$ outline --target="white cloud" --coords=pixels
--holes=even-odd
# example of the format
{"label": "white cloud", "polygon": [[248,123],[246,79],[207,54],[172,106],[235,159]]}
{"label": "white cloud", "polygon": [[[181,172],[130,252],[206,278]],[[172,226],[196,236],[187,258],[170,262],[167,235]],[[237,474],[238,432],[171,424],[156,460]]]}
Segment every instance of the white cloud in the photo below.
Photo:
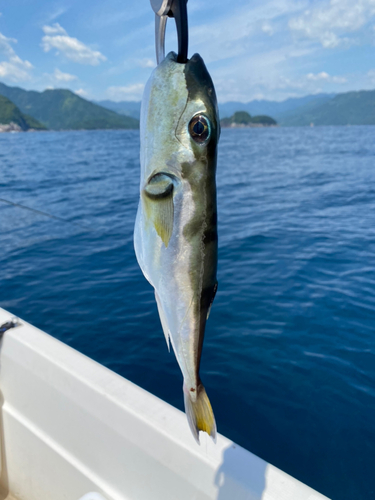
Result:
{"label": "white cloud", "polygon": [[56,68],[52,76],[55,81],[60,82],[69,82],[77,79],[77,76],[68,73],[64,73],[62,72],[57,68]]}
{"label": "white cloud", "polygon": [[331,0],[325,2],[317,7],[305,11],[301,16],[294,18],[289,21],[289,25],[290,29],[308,38],[317,40],[326,48],[333,48],[344,42],[348,43],[352,43],[348,38],[342,35],[354,33],[365,25],[375,14],[375,0]]}
{"label": "white cloud", "polygon": [[290,45],[282,45],[272,50],[264,51],[253,51],[234,59],[230,62],[213,68],[211,73],[217,92],[219,101],[223,102],[232,100],[245,102],[255,98],[254,95],[264,94],[269,99],[281,100],[287,90],[295,94],[297,88],[302,90],[303,84],[294,76],[298,65],[295,59],[311,57],[312,48],[301,45],[297,47]]}
{"label": "white cloud", "polygon": [[53,76],[55,79],[55,80],[63,82],[69,82],[77,79],[78,78],[74,75],[68,73],[64,73],[60,71],[60,70],[56,68],[54,72]]}
{"label": "white cloud", "polygon": [[[156,67],[156,59],[149,57],[141,58],[137,58],[127,57],[118,64],[112,66],[105,70],[105,74],[110,78],[116,75],[124,75],[125,72],[132,71],[132,73],[135,69],[138,73],[138,68],[153,69]],[[154,52],[154,47],[151,47],[150,53]],[[143,74],[141,78],[145,77]]]}
{"label": "white cloud", "polygon": [[298,48],[291,45],[279,48],[275,50],[250,56],[244,56],[234,60],[229,64],[214,68],[211,73],[218,96],[219,102],[234,101],[248,102],[261,96],[266,99],[273,100],[283,100],[289,97],[294,97],[323,92],[339,92],[350,90],[350,84],[354,79],[346,75],[337,75],[333,76],[324,71],[313,73],[301,74],[301,69],[296,59],[308,59],[312,53],[311,47]]}
{"label": "white cloud", "polygon": [[57,23],[50,26],[44,26],[43,29],[45,35],[42,39],[42,47],[45,52],[48,52],[53,49],[57,49],[58,53],[62,53],[67,58],[75,62],[82,64],[86,64],[95,66],[106,60],[106,57],[98,51],[96,51],[90,48],[82,42],[75,38],[68,36],[67,32]]}
{"label": "white cloud", "polygon": [[0,77],[15,82],[22,81],[30,79],[30,72],[33,67],[29,61],[21,59],[15,52],[11,44],[17,42],[17,40],[5,37],[4,35],[0,33],[0,53],[6,60],[0,61]]}
{"label": "white cloud", "polygon": [[72,74],[65,73],[56,68],[52,74],[44,73],[43,78],[39,79],[43,89],[46,88],[59,88],[63,87],[64,88],[69,87],[71,82],[78,80],[78,77]]}
{"label": "white cloud", "polygon": [[50,23],[62,15],[70,9],[67,7],[63,7],[59,6],[55,8],[54,9],[53,2],[50,2],[50,6],[52,10],[48,11],[50,12],[45,12],[45,15],[44,22],[49,23]]}
{"label": "white cloud", "polygon": [[315,74],[311,73],[307,74],[307,79],[310,80],[314,81],[323,80],[328,80],[329,78],[329,77],[328,73],[324,72],[322,72],[320,73]]}
{"label": "white cloud", "polygon": [[254,5],[246,5],[242,7],[233,8],[230,15],[227,14],[212,22],[192,27],[190,31],[189,38],[191,46],[191,52],[198,51],[207,62],[217,61],[242,55],[254,51],[254,39],[257,41],[261,32],[269,34],[269,35],[275,31],[274,23],[285,16],[297,12],[301,12],[301,6],[305,5],[305,0],[272,0]]}
{"label": "white cloud", "polygon": [[331,82],[341,84],[347,83],[348,79],[344,77],[334,76],[332,77],[331,78]]}
{"label": "white cloud", "polygon": [[273,35],[274,31],[274,30],[270,23],[266,22],[264,22],[261,28],[263,32],[271,36]]}
{"label": "white cloud", "polygon": [[67,33],[65,29],[58,23],[55,23],[51,25],[46,25],[42,28],[45,34],[48,35],[53,35],[62,34],[66,35]]}
{"label": "white cloud", "polygon": [[90,94],[88,92],[81,88],[79,89],[74,91],[74,93],[80,96],[81,97],[86,97]]}
{"label": "white cloud", "polygon": [[[262,96],[267,99],[280,100],[295,96],[299,96],[321,92],[342,92],[350,89],[349,85],[353,83],[352,75],[332,75],[330,66],[323,67],[326,71],[321,71],[318,65],[323,51],[322,47],[305,34],[301,37],[292,36],[298,31],[292,31],[288,25],[289,19],[305,19],[307,5],[310,10],[325,9],[331,5],[339,5],[338,0],[294,0],[255,0],[241,6],[237,3],[227,17],[215,17],[203,26],[198,26],[191,29],[191,54],[197,48],[205,60],[216,87],[219,101],[223,102],[232,100],[245,102]],[[335,43],[334,36],[340,37],[340,44],[347,34],[335,28],[332,32],[331,44]],[[357,0],[361,4],[372,2],[375,7],[375,0]],[[350,0],[339,0],[347,5]],[[330,37],[326,34],[327,44]],[[336,26],[332,19],[330,24]]]}
{"label": "white cloud", "polygon": [[318,73],[316,74],[310,73],[306,75],[307,80],[314,81],[322,81],[343,84],[347,82],[347,80],[345,77],[335,76],[331,76],[327,73],[323,71],[323,72]]}
{"label": "white cloud", "polygon": [[141,59],[137,60],[136,64],[141,67],[144,68],[153,68],[156,66],[156,62],[153,60],[149,58],[143,58],[145,59]]}
{"label": "white cloud", "polygon": [[14,50],[11,45],[11,43],[17,43],[17,40],[5,37],[5,36],[0,33],[0,53],[9,58],[13,56],[15,54]]}
{"label": "white cloud", "polygon": [[140,83],[136,84],[132,84],[127,86],[112,86],[107,89],[107,95],[109,99],[116,101],[126,100],[129,101],[137,101],[141,100],[144,88],[144,84]]}

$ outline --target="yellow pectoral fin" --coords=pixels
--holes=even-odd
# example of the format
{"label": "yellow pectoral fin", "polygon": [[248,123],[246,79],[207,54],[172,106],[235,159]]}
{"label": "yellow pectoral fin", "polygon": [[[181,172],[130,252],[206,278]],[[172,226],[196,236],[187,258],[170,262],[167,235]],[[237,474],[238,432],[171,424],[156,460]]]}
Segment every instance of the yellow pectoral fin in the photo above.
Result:
{"label": "yellow pectoral fin", "polygon": [[153,215],[153,222],[156,230],[159,235],[167,248],[172,234],[173,226],[174,208],[173,204],[173,200],[172,196],[169,198],[159,202]]}
{"label": "yellow pectoral fin", "polygon": [[146,216],[153,224],[157,233],[160,237],[166,247],[168,246],[173,230],[174,209],[173,198],[173,183],[171,178],[165,174],[159,173],[152,177],[144,189],[143,195]]}

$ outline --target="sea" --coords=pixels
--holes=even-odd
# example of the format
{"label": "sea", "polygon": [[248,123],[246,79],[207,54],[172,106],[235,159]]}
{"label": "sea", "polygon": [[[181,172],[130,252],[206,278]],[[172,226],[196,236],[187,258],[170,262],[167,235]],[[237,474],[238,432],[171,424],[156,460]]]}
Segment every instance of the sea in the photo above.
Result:
{"label": "sea", "polygon": [[[214,410],[219,432],[334,500],[368,500],[375,495],[375,126],[223,129],[219,146],[217,177],[219,246],[218,290],[207,326],[200,373]],[[133,248],[133,231],[139,195],[139,133],[135,131],[69,131],[59,132],[0,134],[0,306],[47,332],[176,407],[183,409],[182,378],[173,353],[169,353],[163,336],[152,289],[138,267]],[[62,221],[5,202],[5,200],[66,220]]]}

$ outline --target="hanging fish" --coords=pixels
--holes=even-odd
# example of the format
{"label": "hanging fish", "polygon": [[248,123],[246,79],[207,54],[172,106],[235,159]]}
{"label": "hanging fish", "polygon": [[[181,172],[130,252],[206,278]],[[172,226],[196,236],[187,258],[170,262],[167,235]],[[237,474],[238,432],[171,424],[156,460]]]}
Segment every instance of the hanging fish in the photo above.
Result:
{"label": "hanging fish", "polygon": [[216,440],[216,424],[211,405],[199,375],[199,369],[206,323],[217,288],[217,215],[215,174],[216,170],[217,146],[220,130],[216,97],[213,83],[201,57],[197,54],[184,63],[178,62],[178,56],[172,51],[154,70],[145,88],[142,104],[140,129],[141,137],[141,159],[140,201],[135,226],[134,241],[137,260],[146,278],[154,288],[159,315],[167,344],[171,343],[184,378],[183,389],[185,410],[192,433],[199,444],[199,431],[204,431]]}

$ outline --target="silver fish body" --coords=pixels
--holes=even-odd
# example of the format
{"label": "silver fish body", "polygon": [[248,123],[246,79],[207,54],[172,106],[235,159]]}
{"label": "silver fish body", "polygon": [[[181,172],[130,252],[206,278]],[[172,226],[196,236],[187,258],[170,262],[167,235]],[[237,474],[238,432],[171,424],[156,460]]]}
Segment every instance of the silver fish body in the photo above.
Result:
{"label": "silver fish body", "polygon": [[176,55],[172,52],[155,68],[145,88],[141,113],[141,166],[140,199],[135,227],[134,240],[137,260],[145,276],[154,288],[160,318],[168,346],[170,340],[184,379],[183,388],[186,414],[194,436],[199,443],[199,430],[204,431],[216,439],[216,426],[212,409],[199,375],[199,370],[206,320],[216,292],[217,244],[216,169],[217,147],[220,130],[216,97],[212,81],[201,57],[196,54],[185,64],[176,62]]}

